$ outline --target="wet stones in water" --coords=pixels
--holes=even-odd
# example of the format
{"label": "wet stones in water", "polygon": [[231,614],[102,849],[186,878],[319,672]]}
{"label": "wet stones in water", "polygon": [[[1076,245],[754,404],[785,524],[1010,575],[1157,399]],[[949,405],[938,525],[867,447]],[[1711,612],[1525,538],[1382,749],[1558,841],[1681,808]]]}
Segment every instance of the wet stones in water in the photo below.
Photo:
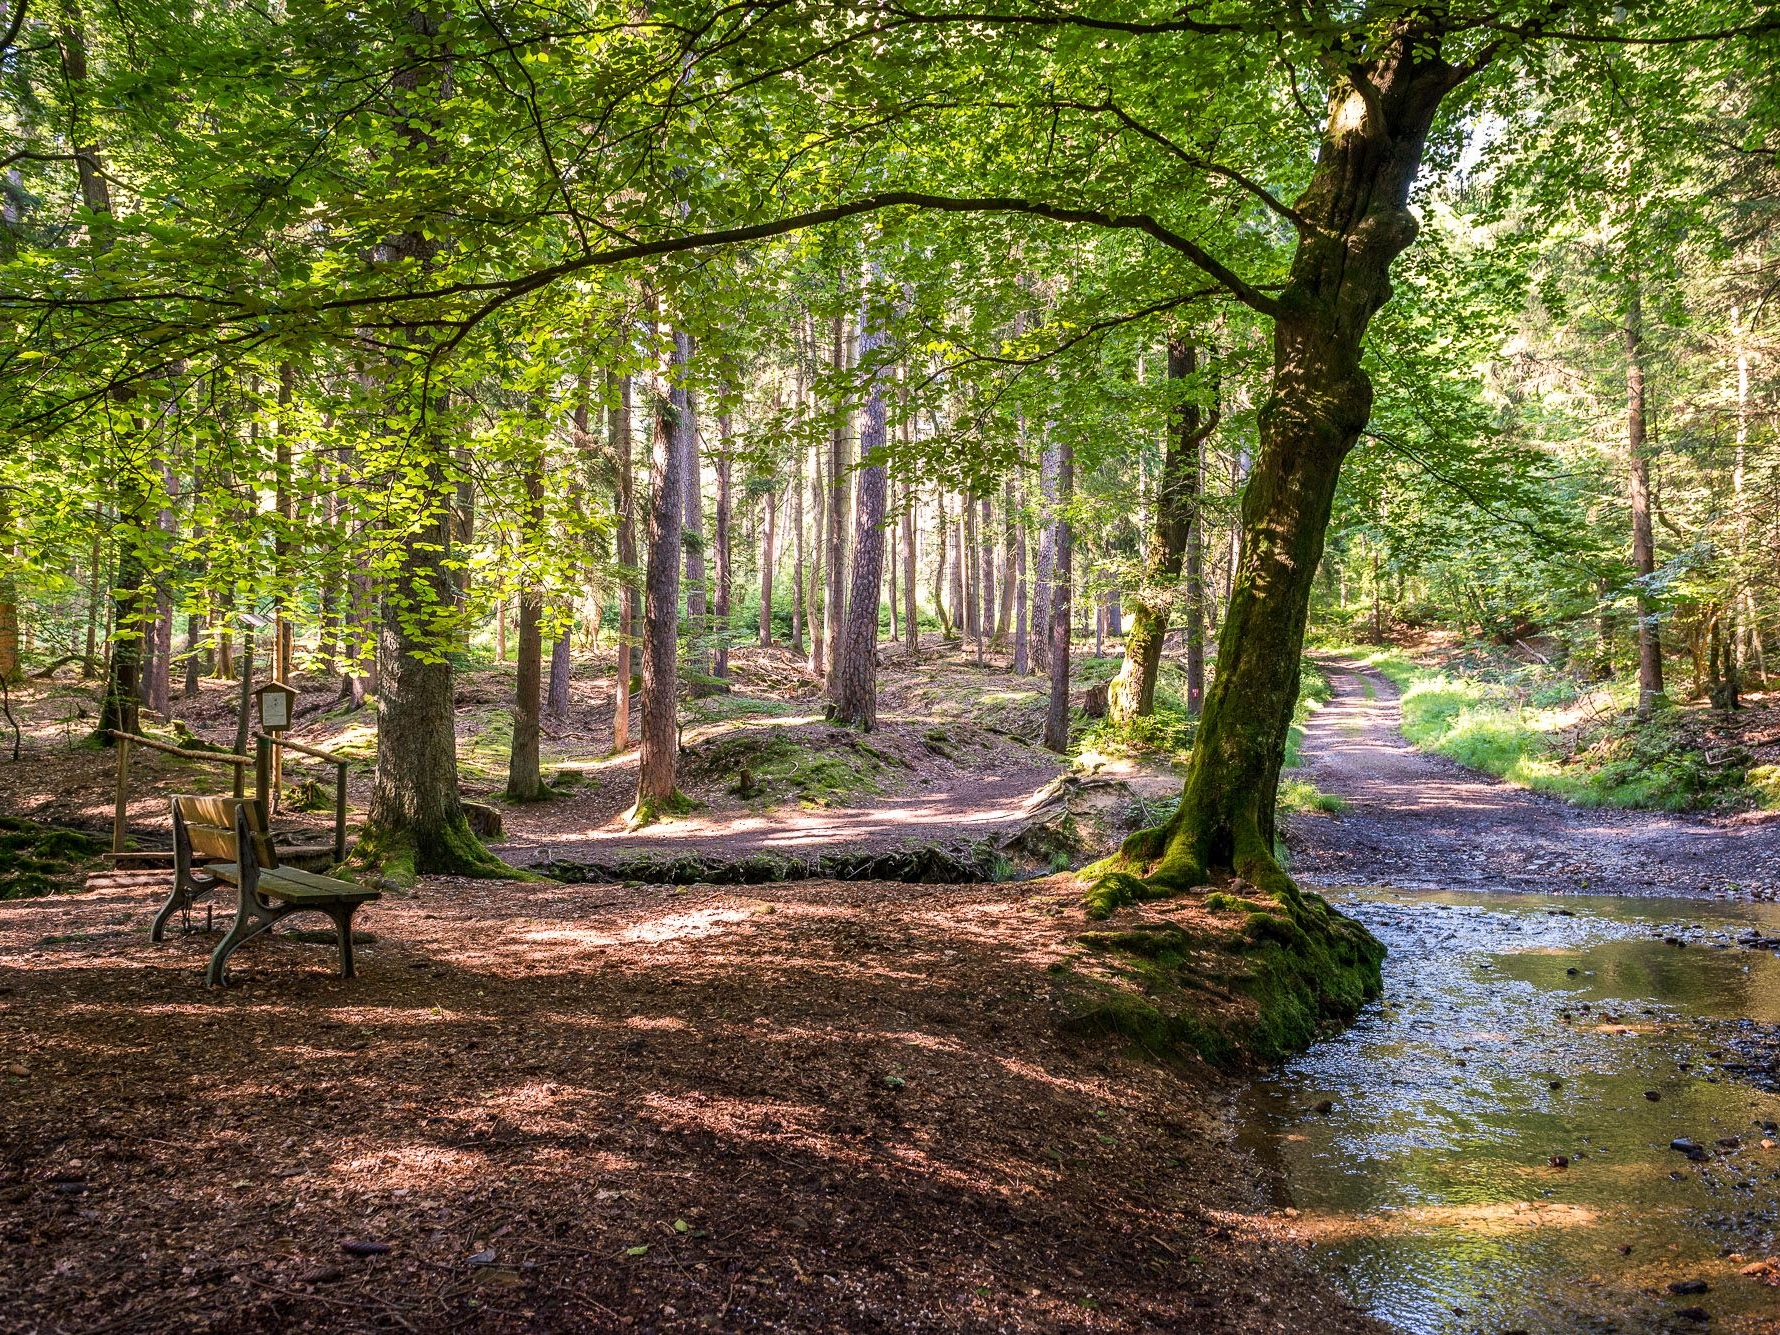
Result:
{"label": "wet stones in water", "polygon": [[1333,1112],[1335,1105],[1333,1100],[1328,1099],[1324,1099],[1314,1105],[1312,1111],[1321,1115],[1329,1115]]}
{"label": "wet stones in water", "polygon": [[1670,1142],[1669,1148],[1683,1155],[1693,1162],[1703,1162],[1710,1158],[1709,1152],[1703,1147],[1685,1137],[1677,1137]]}

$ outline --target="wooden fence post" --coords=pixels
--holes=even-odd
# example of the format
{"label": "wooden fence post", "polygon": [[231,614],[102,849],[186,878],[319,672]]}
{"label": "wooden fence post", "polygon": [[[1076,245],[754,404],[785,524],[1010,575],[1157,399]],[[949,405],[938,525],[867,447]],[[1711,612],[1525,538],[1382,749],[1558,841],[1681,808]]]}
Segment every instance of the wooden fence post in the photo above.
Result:
{"label": "wooden fence post", "polygon": [[127,831],[127,815],[129,780],[129,741],[123,737],[117,737],[117,761],[113,847],[113,853],[121,853],[125,851]]}
{"label": "wooden fence post", "polygon": [[339,762],[336,766],[336,790],[334,836],[336,865],[344,861],[346,846],[347,808],[347,763]]}

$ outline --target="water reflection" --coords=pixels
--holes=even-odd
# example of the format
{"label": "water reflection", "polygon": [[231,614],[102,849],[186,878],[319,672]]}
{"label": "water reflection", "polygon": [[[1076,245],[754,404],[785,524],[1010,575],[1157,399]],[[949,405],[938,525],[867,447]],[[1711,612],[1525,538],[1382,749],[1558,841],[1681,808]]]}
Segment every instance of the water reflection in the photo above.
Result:
{"label": "water reflection", "polygon": [[[1752,927],[1765,937],[1780,936],[1780,911],[1775,906],[1614,898],[1367,891],[1334,897],[1390,945],[1386,997],[1347,1032],[1254,1085],[1245,1136],[1274,1178],[1275,1203],[1292,1207],[1328,1267],[1357,1300],[1405,1330],[1423,1332],[1698,1330],[1780,1331],[1780,1291],[1738,1271],[1780,1250],[1780,1148],[1771,1148],[1780,1098],[1724,1074],[1726,1021],[1780,1022],[1780,957],[1735,944]],[[1668,1147],[1679,1137],[1702,1147],[1698,1163]]]}

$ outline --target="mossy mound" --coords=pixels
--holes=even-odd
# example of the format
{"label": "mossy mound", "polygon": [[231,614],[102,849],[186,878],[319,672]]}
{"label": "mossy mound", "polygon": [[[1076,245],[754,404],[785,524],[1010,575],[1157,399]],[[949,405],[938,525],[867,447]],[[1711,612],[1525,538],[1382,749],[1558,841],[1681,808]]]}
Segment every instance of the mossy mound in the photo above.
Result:
{"label": "mossy mound", "polygon": [[780,727],[746,727],[687,748],[686,773],[691,781],[707,784],[722,783],[733,794],[767,809],[789,799],[809,808],[838,805],[859,796],[883,792],[885,771],[897,759],[856,735],[835,730],[821,733],[803,730],[793,734]]}
{"label": "mossy mound", "polygon": [[19,818],[0,816],[0,899],[33,897],[71,888],[83,866],[104,852],[104,841],[79,831],[40,824]]}
{"label": "mossy mound", "polygon": [[1272,1061],[1307,1048],[1316,1038],[1351,1021],[1365,1003],[1381,993],[1384,947],[1360,924],[1335,911],[1319,896],[1292,889],[1289,893],[1252,898],[1225,890],[1204,896],[1204,912],[1185,924],[1148,922],[1084,933],[1080,939],[1094,968],[1070,1003],[1064,1026],[1069,1032],[1119,1034],[1150,1054],[1164,1057],[1194,1054],[1215,1065],[1232,1068],[1254,1061]]}

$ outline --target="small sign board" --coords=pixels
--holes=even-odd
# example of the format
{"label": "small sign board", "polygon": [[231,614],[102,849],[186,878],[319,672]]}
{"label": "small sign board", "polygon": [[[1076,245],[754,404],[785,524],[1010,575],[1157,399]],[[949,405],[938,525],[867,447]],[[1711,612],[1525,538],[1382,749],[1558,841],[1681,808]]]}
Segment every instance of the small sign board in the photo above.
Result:
{"label": "small sign board", "polygon": [[298,692],[281,682],[272,681],[254,690],[260,730],[267,732],[276,732],[288,729],[291,724]]}

